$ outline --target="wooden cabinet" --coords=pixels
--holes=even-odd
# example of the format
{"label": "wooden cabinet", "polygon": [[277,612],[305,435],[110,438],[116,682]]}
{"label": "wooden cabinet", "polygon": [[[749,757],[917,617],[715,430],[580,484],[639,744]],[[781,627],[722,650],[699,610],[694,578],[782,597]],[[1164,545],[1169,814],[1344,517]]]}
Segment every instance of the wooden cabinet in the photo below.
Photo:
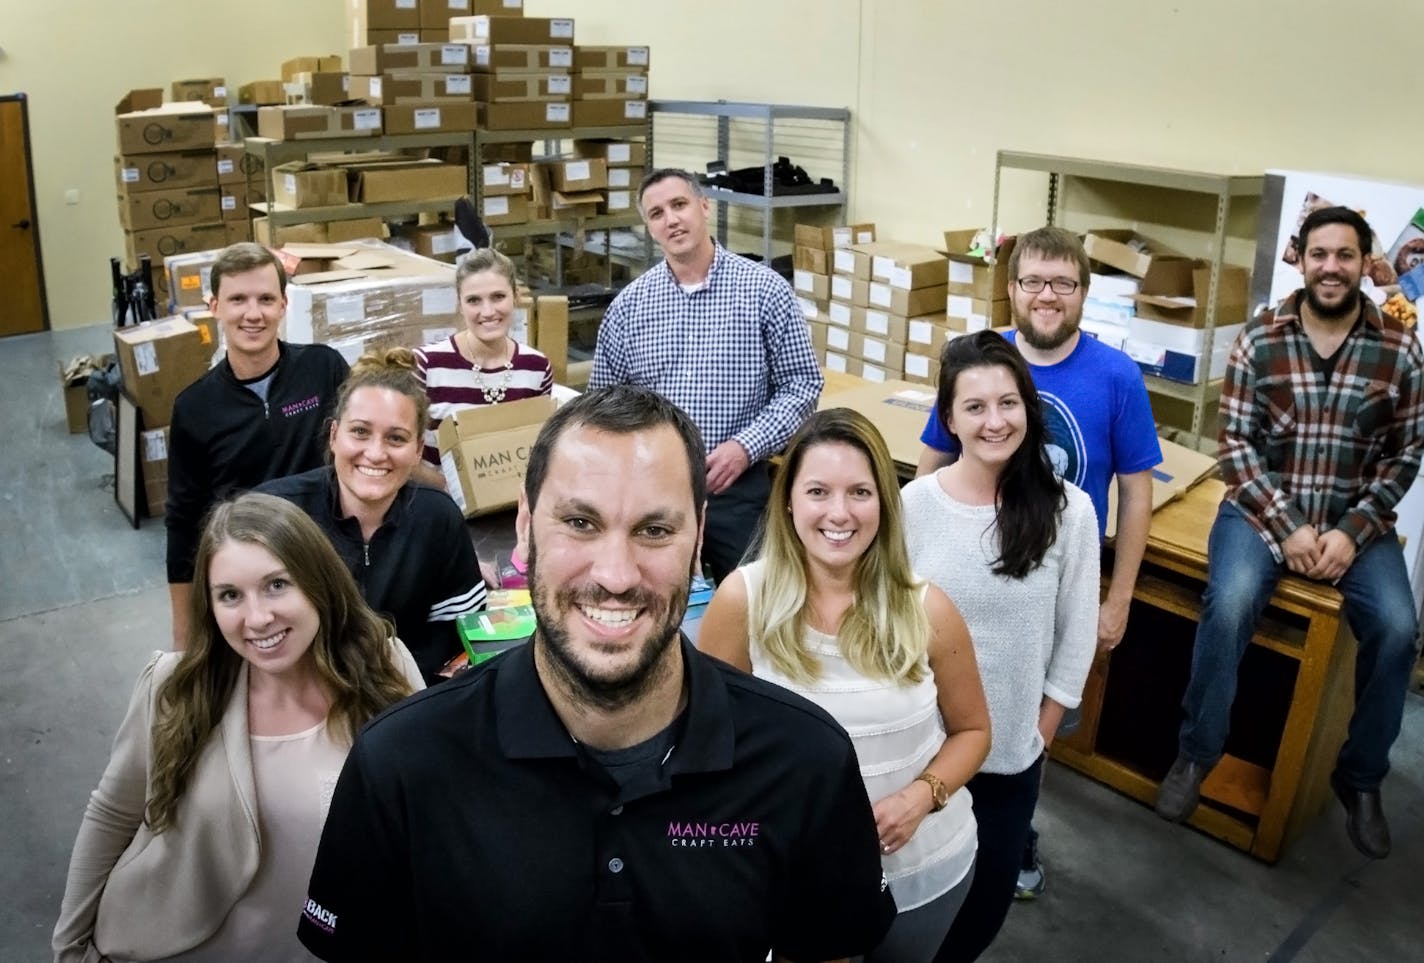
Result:
{"label": "wooden cabinet", "polygon": [[[1354,641],[1343,619],[1340,593],[1322,584],[1287,575],[1270,601],[1241,665],[1226,754],[1202,786],[1202,804],[1189,819],[1189,824],[1265,861],[1274,863],[1334,799],[1328,782],[1353,708]],[[1083,696],[1081,725],[1077,732],[1054,741],[1052,757],[1151,806],[1159,785],[1176,756],[1181,699],[1190,673],[1191,653],[1206,575],[1206,542],[1225,487],[1219,480],[1205,481],[1154,515],[1126,635],[1119,649],[1095,663]]]}

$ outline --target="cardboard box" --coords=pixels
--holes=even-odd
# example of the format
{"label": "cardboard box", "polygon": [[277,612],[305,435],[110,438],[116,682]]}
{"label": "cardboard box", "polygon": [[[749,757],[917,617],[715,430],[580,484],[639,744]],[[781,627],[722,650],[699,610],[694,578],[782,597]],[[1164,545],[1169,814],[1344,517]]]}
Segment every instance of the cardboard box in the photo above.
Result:
{"label": "cardboard box", "polygon": [[909,319],[905,316],[874,308],[867,308],[852,315],[852,326],[855,331],[903,346],[907,339]]}
{"label": "cardboard box", "polygon": [[348,93],[351,100],[360,100],[372,105],[384,105],[414,103],[466,102],[474,99],[472,76],[467,73],[412,73],[408,74],[387,74],[376,76],[355,76],[350,78]]}
{"label": "cardboard box", "polygon": [[417,0],[355,0],[352,4],[355,10],[357,24],[363,24],[368,28],[391,30],[418,30],[420,25],[420,12]]}
{"label": "cardboard box", "polygon": [[578,46],[574,63],[575,69],[582,71],[595,70],[625,70],[629,68],[647,70],[650,62],[650,48],[646,46],[595,46]]}
{"label": "cardboard box", "polygon": [[817,356],[823,368],[827,371],[849,374],[852,361],[843,354],[828,349]]}
{"label": "cardboard box", "polygon": [[1009,323],[1010,314],[1008,299],[1002,299],[990,301],[957,295],[949,295],[944,302],[948,325],[959,332],[971,333],[993,327],[999,327]]}
{"label": "cardboard box", "polygon": [[648,99],[648,78],[646,73],[620,70],[618,71],[580,71],[574,75],[573,86],[573,96],[578,99]]}
{"label": "cardboard box", "polygon": [[239,86],[238,95],[238,100],[240,104],[264,106],[284,104],[286,100],[286,93],[285,84],[279,80],[258,80]]}
{"label": "cardboard box", "polygon": [[153,109],[121,114],[116,117],[118,154],[129,155],[207,149],[212,149],[216,141],[213,109],[201,103],[184,102],[164,105]]}
{"label": "cardboard box", "polygon": [[449,223],[442,222],[431,224],[400,226],[396,238],[408,242],[416,254],[448,263],[454,263],[458,242],[453,226]]}
{"label": "cardboard box", "polygon": [[869,383],[883,383],[893,380],[902,380],[903,371],[890,365],[879,364],[860,358],[851,358],[849,372]]}
{"label": "cardboard box", "polygon": [[219,188],[220,194],[219,200],[221,216],[224,222],[232,220],[246,220],[250,217],[249,204],[249,194],[245,184],[229,185]]}
{"label": "cardboard box", "polygon": [[[419,19],[422,30],[439,30],[441,40],[446,39],[447,24],[450,17],[467,16],[471,14],[471,0],[419,0]],[[519,8],[514,15],[522,15],[522,8]]]}
{"label": "cardboard box", "polygon": [[618,214],[636,210],[631,190],[609,190],[603,192],[604,199],[599,207],[598,214]]}
{"label": "cardboard box", "polygon": [[541,163],[548,172],[552,189],[563,192],[574,192],[607,189],[607,170],[603,160],[583,158],[585,159],[560,159]]}
{"label": "cardboard box", "polygon": [[487,197],[493,196],[526,195],[530,192],[529,167],[528,163],[509,163],[484,164],[481,174],[482,196]]}
{"label": "cardboard box", "polygon": [[903,344],[898,344],[866,334],[857,334],[853,332],[852,337],[853,352],[856,356],[881,368],[899,373],[903,372],[905,352]]}
{"label": "cardboard box", "polygon": [[417,43],[413,44],[391,44],[360,47],[351,50],[349,72],[353,75],[376,75],[401,72],[425,72],[468,73],[471,66],[470,47],[459,43]]}
{"label": "cardboard box", "polygon": [[212,149],[181,152],[146,154],[114,157],[116,185],[121,199],[140,193],[187,188],[216,187],[219,181],[215,163],[216,155]]}
{"label": "cardboard box", "polygon": [[[311,243],[315,244],[338,243],[359,239],[386,237],[386,226],[380,218],[360,218],[356,219],[317,223],[304,223],[285,225],[278,229],[278,238],[283,243]],[[261,217],[253,219],[253,240],[269,246],[273,245],[272,232],[267,218]]]}
{"label": "cardboard box", "polygon": [[834,266],[832,261],[830,252],[817,248],[806,247],[798,244],[793,247],[793,269],[809,271],[816,274],[831,275]]}
{"label": "cardboard box", "polygon": [[[945,284],[908,290],[873,280],[868,285],[868,306],[883,309],[888,312],[906,317],[917,316],[933,312],[948,300],[948,288]],[[865,282],[856,281],[857,285]]]}
{"label": "cardboard box", "polygon": [[873,259],[871,251],[874,245],[859,245],[848,248],[838,248],[827,252],[830,256],[834,273],[861,280],[870,281]]}
{"label": "cardboard box", "polygon": [[212,266],[221,252],[221,248],[207,251],[193,252],[169,256],[164,259],[163,270],[171,297],[178,308],[205,308],[210,291],[210,276]]}
{"label": "cardboard box", "polygon": [[803,317],[809,321],[814,321],[824,324],[828,324],[829,301],[800,296],[798,301]]}
{"label": "cardboard box", "polygon": [[479,72],[519,70],[532,71],[559,70],[572,70],[574,61],[574,49],[571,45],[553,44],[473,44],[471,48],[471,71]]}
{"label": "cardboard box", "polygon": [[826,324],[826,349],[847,356],[852,355],[852,344],[855,336],[848,326],[841,326],[833,324]]}
{"label": "cardboard box", "polygon": [[520,17],[524,15],[523,0],[469,0],[467,12],[472,15],[508,16]]}
{"label": "cardboard box", "polygon": [[302,162],[294,162],[281,165],[273,169],[272,185],[273,195],[271,200],[288,208],[306,208],[344,205],[350,203],[346,171],[341,168]]}
{"label": "cardboard box", "polygon": [[255,240],[253,233],[253,222],[247,218],[237,218],[239,219],[224,220],[223,224],[225,235],[223,246],[229,246],[236,243]]}
{"label": "cardboard box", "polygon": [[819,357],[823,357],[827,347],[828,325],[824,322],[807,319],[808,334],[813,350]]}
{"label": "cardboard box", "polygon": [[815,301],[827,301],[831,295],[831,279],[826,275],[804,270],[793,270],[793,288],[799,293],[808,295]]}
{"label": "cardboard box", "polygon": [[883,281],[893,288],[901,290],[913,290],[941,286],[947,283],[948,261],[944,254],[931,248],[914,245],[899,245],[888,249],[882,249],[874,255],[872,262],[872,280]]}
{"label": "cardboard box", "polygon": [[141,410],[143,429],[161,428],[171,423],[173,403],[179,393],[206,372],[215,349],[211,328],[197,326],[181,316],[114,330],[115,351],[119,364],[124,389]]}
{"label": "cardboard box", "polygon": [[866,307],[870,305],[869,294],[870,282],[841,275],[835,275],[829,279],[830,283],[830,295],[833,299],[859,307]]}
{"label": "cardboard box", "polygon": [[535,299],[535,309],[533,313],[533,329],[531,338],[533,346],[548,357],[555,384],[567,384],[569,329],[569,303],[566,295],[541,295]]}
{"label": "cardboard box", "polygon": [[640,184],[643,176],[643,170],[627,167],[614,167],[608,169],[608,187],[615,189],[633,190]]}
{"label": "cardboard box", "polygon": [[828,391],[822,393],[818,406],[820,410],[837,407],[850,407],[865,415],[881,432],[896,463],[903,468],[913,468],[917,463],[922,447],[920,436],[935,401],[936,392],[928,387],[890,378],[882,384],[871,384],[843,391]]}
{"label": "cardboard box", "polygon": [[1084,236],[1084,248],[1090,258],[1138,277],[1145,277],[1152,266],[1154,258],[1165,256],[1181,257],[1180,254],[1163,245],[1132,230],[1120,229],[1094,229]]}
{"label": "cardboard box", "polygon": [[281,80],[289,82],[297,80],[299,74],[312,74],[316,73],[339,74],[343,72],[341,55],[332,54],[296,57],[282,62],[280,69]]}
{"label": "cardboard box", "polygon": [[[603,160],[610,169],[619,167],[628,168],[633,167],[642,168],[647,166],[647,145],[640,141],[612,140],[590,140],[580,139],[573,142],[574,153],[579,157],[596,158]],[[614,186],[632,186],[630,185],[610,185]],[[830,273],[828,270],[819,273]]]}
{"label": "cardboard box", "polygon": [[939,358],[907,352],[904,357],[904,373],[903,380],[913,384],[928,386],[937,390],[941,366]]}
{"label": "cardboard box", "polygon": [[568,128],[572,126],[572,104],[553,102],[519,102],[494,104],[478,104],[478,124],[481,129],[496,130],[548,129]]}
{"label": "cardboard box", "polygon": [[363,106],[284,105],[258,108],[258,136],[279,140],[319,139],[324,137],[377,136],[383,132],[382,108]]}
{"label": "cardboard box", "polygon": [[115,358],[111,353],[99,356],[85,355],[77,356],[66,363],[62,361],[58,366],[65,405],[67,426],[70,434],[87,432],[89,403],[87,385],[90,375],[107,367]]}
{"label": "cardboard box", "polygon": [[[1141,292],[1135,299],[1136,315],[1142,318],[1193,328],[1202,328],[1206,322],[1210,285],[1210,267],[1207,261],[1172,257],[1157,257],[1142,279]],[[1249,277],[1246,269],[1224,264],[1219,273],[1215,323],[1217,327],[1245,322],[1247,314]]]}
{"label": "cardboard box", "polygon": [[442,421],[438,430],[442,467],[448,490],[466,517],[507,508],[517,503],[527,465],[529,451],[544,422],[553,414],[555,403],[551,396],[533,398],[460,410]]}
{"label": "cardboard box", "polygon": [[935,358],[940,356],[943,346],[951,332],[956,334],[960,332],[950,327],[947,316],[942,313],[907,319],[905,341],[908,352]]}
{"label": "cardboard box", "polygon": [[446,164],[432,159],[396,164],[384,164],[358,168],[353,171],[354,200],[363,203],[375,203],[449,198],[453,200],[465,195],[468,184],[467,170],[463,165]]}
{"label": "cardboard box", "polygon": [[218,144],[215,151],[217,181],[218,185],[245,184],[251,173],[254,187],[265,182],[262,160],[258,156],[247,154],[242,144]]}
{"label": "cardboard box", "polygon": [[546,18],[475,15],[449,18],[449,38],[454,41],[493,45],[508,44],[573,44],[575,39],[575,21],[570,18]]}
{"label": "cardboard box", "polygon": [[521,195],[500,195],[498,196],[486,196],[481,199],[481,219],[489,226],[495,226],[527,223],[530,219],[530,203],[528,197]]}
{"label": "cardboard box", "polygon": [[842,301],[832,301],[826,302],[826,320],[829,325],[850,329],[853,324],[854,307],[849,303]]}
{"label": "cardboard box", "polygon": [[141,255],[147,255],[155,266],[161,264],[167,255],[187,252],[208,250],[225,246],[227,234],[222,220],[207,224],[171,225],[140,231],[125,232],[125,250],[127,264],[137,266]]}
{"label": "cardboard box", "polygon": [[474,74],[473,99],[491,103],[515,101],[570,101],[573,88],[572,75],[565,71],[513,71],[497,69],[491,72]]}
{"label": "cardboard box", "polygon": [[150,191],[119,199],[119,217],[121,225],[130,232],[166,226],[202,223],[222,219],[218,187],[208,187]]}
{"label": "cardboard box", "polygon": [[647,118],[647,100],[603,100],[581,101],[572,102],[574,127],[595,127],[643,124]]}
{"label": "cardboard box", "polygon": [[975,229],[944,231],[944,242],[949,262],[948,267],[949,293],[988,301],[1006,298],[1009,280],[1007,270],[1008,260],[1012,253],[1017,237],[1009,236],[999,240],[989,260],[966,253],[979,231]]}
{"label": "cardboard box", "polygon": [[[1203,348],[1206,331],[1202,328],[1143,318],[1133,318],[1121,327],[1126,332],[1124,340],[1131,339],[1142,344],[1150,344],[1181,353],[1199,354]],[[1242,323],[1215,326],[1213,330],[1213,353],[1232,344],[1246,325]]]}
{"label": "cardboard box", "polygon": [[432,104],[415,104],[411,103],[393,104],[381,108],[384,118],[384,130],[386,134],[402,134],[475,131],[478,120],[478,108],[474,102],[452,102]]}
{"label": "cardboard box", "polygon": [[1182,383],[1195,384],[1202,380],[1204,369],[1209,380],[1223,378],[1231,348],[1231,341],[1221,344],[1214,344],[1210,359],[1204,364],[1204,356],[1199,352],[1177,351],[1161,345],[1128,338],[1121,349],[1137,363],[1144,374],[1149,374]]}
{"label": "cardboard box", "polygon": [[116,115],[149,110],[161,107],[164,101],[164,91],[160,88],[142,88],[130,90],[117,104],[115,110]]}
{"label": "cardboard box", "polygon": [[333,106],[354,99],[349,91],[350,79],[348,74],[341,72],[301,72],[289,83],[301,87],[303,100],[306,104]]}
{"label": "cardboard box", "polygon": [[224,78],[217,77],[171,81],[171,101],[176,102],[185,102],[200,101],[214,108],[226,108],[228,101],[228,92]]}
{"label": "cardboard box", "polygon": [[368,46],[401,45],[417,44],[428,41],[424,40],[423,32],[417,27],[407,29],[368,29],[357,34],[358,39],[364,41],[363,45]]}
{"label": "cardboard box", "polygon": [[855,246],[876,243],[876,229],[874,224],[867,223],[863,224],[824,227],[809,225],[796,225],[795,243],[810,247],[814,247],[829,251]]}

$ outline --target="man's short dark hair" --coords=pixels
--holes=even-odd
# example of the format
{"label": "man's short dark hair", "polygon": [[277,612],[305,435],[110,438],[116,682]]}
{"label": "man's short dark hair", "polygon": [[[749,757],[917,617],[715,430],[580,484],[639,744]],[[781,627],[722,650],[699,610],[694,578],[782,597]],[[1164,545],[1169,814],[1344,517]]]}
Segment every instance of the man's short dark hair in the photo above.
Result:
{"label": "man's short dark hair", "polygon": [[705,198],[706,194],[696,176],[685,170],[676,168],[663,168],[654,170],[645,176],[640,183],[637,194],[639,211],[642,212],[642,203],[645,192],[651,187],[665,180],[676,179],[683,181],[689,188],[694,198],[700,199]]}
{"label": "man's short dark hair", "polygon": [[262,245],[250,242],[241,242],[229,246],[221,252],[211,268],[209,287],[213,297],[217,298],[222,277],[245,273],[271,264],[276,269],[280,291],[285,296],[287,281],[287,275],[278,257],[269,249]]}
{"label": "man's short dark hair", "polygon": [[1352,209],[1341,206],[1333,206],[1315,210],[1306,216],[1301,225],[1298,233],[1299,249],[1303,254],[1308,247],[1310,234],[1318,228],[1332,224],[1343,224],[1353,228],[1357,235],[1361,257],[1371,254],[1373,246],[1373,233],[1364,217]]}
{"label": "man's short dark hair", "polygon": [[587,392],[560,407],[543,426],[530,452],[524,483],[529,509],[534,509],[554,449],[562,435],[571,427],[584,427],[620,435],[646,431],[665,425],[672,427],[680,436],[686,452],[694,504],[700,512],[706,500],[706,470],[705,449],[700,431],[682,409],[649,389],[626,385],[616,385]]}

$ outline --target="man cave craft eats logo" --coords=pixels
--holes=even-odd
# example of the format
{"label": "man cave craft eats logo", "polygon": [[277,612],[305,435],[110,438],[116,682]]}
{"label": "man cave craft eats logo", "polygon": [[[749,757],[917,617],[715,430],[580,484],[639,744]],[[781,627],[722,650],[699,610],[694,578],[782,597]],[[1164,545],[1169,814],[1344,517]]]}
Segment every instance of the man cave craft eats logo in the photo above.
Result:
{"label": "man cave craft eats logo", "polygon": [[671,846],[699,848],[712,847],[754,847],[759,834],[760,823],[755,821],[695,822],[673,822],[668,823],[667,837]]}
{"label": "man cave craft eats logo", "polygon": [[287,418],[306,412],[316,410],[321,407],[321,400],[319,396],[315,395],[306,399],[286,404],[280,409],[283,416]]}

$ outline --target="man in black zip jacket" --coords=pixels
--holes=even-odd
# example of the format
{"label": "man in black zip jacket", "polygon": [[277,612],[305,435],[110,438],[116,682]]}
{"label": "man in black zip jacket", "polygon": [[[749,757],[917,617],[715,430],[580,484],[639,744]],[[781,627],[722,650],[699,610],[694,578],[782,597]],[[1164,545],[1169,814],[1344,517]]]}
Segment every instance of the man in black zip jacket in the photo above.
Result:
{"label": "man in black zip jacket", "polygon": [[188,605],[193,575],[193,560],[204,517],[215,502],[265,481],[319,467],[324,461],[326,435],[323,429],[339,386],[349,372],[345,360],[326,345],[292,345],[277,339],[287,306],[285,272],[273,252],[255,243],[239,243],[225,249],[211,268],[209,306],[220,327],[227,351],[224,360],[177,396],[170,430],[168,496],[166,505],[167,565],[175,649],[186,648],[188,633]]}

